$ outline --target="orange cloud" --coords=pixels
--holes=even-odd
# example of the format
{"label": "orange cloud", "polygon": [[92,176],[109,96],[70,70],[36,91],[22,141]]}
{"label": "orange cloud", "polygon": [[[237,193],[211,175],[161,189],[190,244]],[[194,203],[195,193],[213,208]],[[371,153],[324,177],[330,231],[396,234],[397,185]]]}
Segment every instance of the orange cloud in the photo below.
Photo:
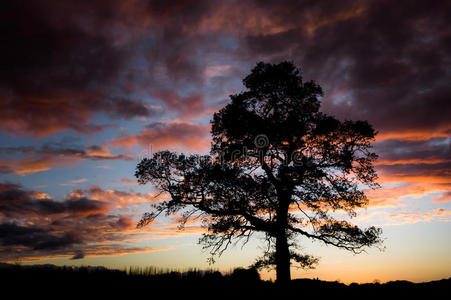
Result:
{"label": "orange cloud", "polygon": [[438,203],[443,202],[451,202],[451,191],[445,191],[447,192],[443,192],[440,196],[433,198],[433,201]]}
{"label": "orange cloud", "polygon": [[[148,247],[141,247],[121,248],[120,246],[102,245],[98,245],[91,248],[85,248],[80,252],[84,255],[79,258],[92,257],[117,256],[121,256],[130,254],[134,254],[156,252],[170,251],[175,249],[175,247],[162,247],[158,248]],[[69,259],[73,257],[73,254],[40,254],[23,256],[9,257],[2,260],[7,263],[12,263],[17,262],[18,257],[21,262],[35,262],[47,260],[52,259]],[[73,251],[76,253],[79,251]]]}
{"label": "orange cloud", "polygon": [[431,164],[437,164],[451,162],[451,159],[440,158],[436,158],[432,157],[433,158],[418,158],[406,159],[386,160],[378,160],[375,165],[384,165],[388,166],[395,165],[410,165]]}
{"label": "orange cloud", "polygon": [[[10,158],[3,158],[0,162],[0,173],[7,173],[16,174],[22,176],[40,172],[46,171],[58,166],[70,167],[76,165],[82,160],[129,160],[129,157],[121,154],[117,155],[112,154],[109,149],[102,145],[101,146],[95,145],[87,147],[83,149],[67,148],[54,148],[44,145],[42,148],[24,147],[1,148],[0,150],[7,154],[14,154],[14,157]],[[17,158],[17,154],[21,154],[21,157]]]}
{"label": "orange cloud", "polygon": [[52,169],[53,167],[61,165],[66,166],[71,166],[74,162],[70,163],[58,157],[43,157],[39,158],[33,159],[11,160],[0,161],[0,170],[5,173],[10,173],[20,175],[22,176],[34,173],[46,171]]}
{"label": "orange cloud", "polygon": [[149,225],[149,227],[144,229],[139,230],[144,233],[151,234],[146,239],[162,239],[171,238],[188,235],[199,235],[205,233],[206,229],[199,226],[187,226],[183,228],[173,227],[167,229],[165,225],[161,226],[155,226]]}
{"label": "orange cloud", "polygon": [[86,190],[77,190],[72,192],[79,193],[79,195],[85,195],[89,197],[94,200],[103,201],[108,203],[114,207],[123,208],[127,208],[133,205],[141,203],[153,203],[157,202],[162,201],[164,195],[157,196],[157,194],[148,193],[144,194],[135,192],[127,192],[115,190],[104,190],[97,186],[92,186]]}
{"label": "orange cloud", "polygon": [[119,256],[131,254],[145,253],[154,252],[158,252],[174,250],[176,247],[163,247],[159,248],[145,247],[127,248],[120,247],[114,247],[110,245],[103,246],[97,246],[93,248],[82,249],[85,254],[85,257],[113,256]]}
{"label": "orange cloud", "polygon": [[412,224],[420,222],[427,222],[436,221],[451,222],[451,211],[447,210],[443,208],[439,208],[437,209],[433,209],[428,212],[422,212],[424,213],[414,211],[406,212],[401,212],[389,214],[387,217],[388,224],[385,224],[386,226],[391,225],[397,225]]}
{"label": "orange cloud", "polygon": [[437,171],[432,171],[428,174],[421,174],[417,175],[403,172],[388,174],[381,174],[379,178],[381,182],[387,183],[392,182],[396,182],[415,183],[422,184],[424,183],[429,184],[433,183],[436,184],[451,185],[451,177],[447,174],[447,170],[435,170]]}
{"label": "orange cloud", "polygon": [[[155,151],[174,148],[185,150],[200,152],[208,151],[210,144],[209,133],[210,125],[200,125],[191,123],[177,122],[175,123],[169,123],[165,124],[161,123],[155,123],[148,126],[136,135],[129,135],[114,139],[112,141],[109,145],[117,147],[122,147],[129,148],[136,145],[143,147],[150,152]],[[151,155],[151,153],[142,153],[144,154]]]}
{"label": "orange cloud", "polygon": [[[368,192],[374,199],[372,203],[380,204],[383,203],[389,203],[396,204],[401,199],[407,197],[420,197],[435,194],[441,194],[441,196],[433,198],[433,202],[447,202],[451,191],[451,171],[448,166],[449,162],[435,164],[431,162],[430,164],[414,165],[416,164],[405,164],[378,165],[377,168],[380,175],[379,182],[384,184],[382,189]],[[396,187],[392,187],[393,183]]]}
{"label": "orange cloud", "polygon": [[437,185],[433,184],[423,184],[399,182],[391,182],[383,181],[388,184],[383,185],[380,189],[371,190],[365,191],[369,199],[369,208],[382,207],[396,207],[409,205],[406,203],[400,203],[404,198],[411,197],[419,198],[427,195],[436,193],[441,191]]}
{"label": "orange cloud", "polygon": [[377,135],[376,140],[379,142],[392,139],[410,141],[425,141],[429,140],[433,138],[447,138],[450,136],[451,126],[449,123],[436,129],[430,129],[424,128],[420,129],[404,130],[398,131],[394,130],[385,132],[382,132]]}

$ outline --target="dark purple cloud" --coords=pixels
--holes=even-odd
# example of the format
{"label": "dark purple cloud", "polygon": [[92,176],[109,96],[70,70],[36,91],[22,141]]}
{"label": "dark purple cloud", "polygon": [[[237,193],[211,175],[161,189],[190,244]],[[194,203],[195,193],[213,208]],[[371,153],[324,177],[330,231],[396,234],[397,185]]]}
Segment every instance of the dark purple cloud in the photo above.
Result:
{"label": "dark purple cloud", "polygon": [[0,247],[11,247],[24,246],[34,251],[46,250],[49,251],[63,249],[71,246],[75,244],[81,243],[81,239],[76,233],[72,232],[65,233],[61,235],[52,234],[48,230],[35,226],[23,226],[12,223],[0,223]]}
{"label": "dark purple cloud", "polygon": [[0,95],[2,99],[0,106],[0,127],[8,132],[19,134],[29,132],[39,136],[69,129],[84,133],[102,130],[101,126],[91,123],[95,113],[103,112],[116,118],[131,118],[151,115],[152,111],[141,101],[123,93],[119,94],[115,87],[122,82],[122,74],[127,71],[126,66],[131,56],[131,44],[121,44],[110,30],[128,21],[119,17],[120,1],[83,1],[79,2],[43,1],[7,1],[3,6],[0,18],[0,34],[1,38],[0,57]]}
{"label": "dark purple cloud", "polygon": [[446,29],[451,13],[451,7],[448,1],[437,1],[433,3],[418,1],[393,1],[361,2],[353,1],[334,3],[325,1],[312,4],[307,2],[299,5],[279,5],[275,2],[268,3],[264,10],[268,15],[271,11],[278,25],[291,29],[271,34],[251,34],[247,36],[247,49],[254,57],[261,58],[268,57],[272,60],[291,59],[300,65],[308,79],[316,79],[324,88],[326,96],[323,109],[340,117],[367,119],[381,132],[402,131],[449,131],[450,125],[449,121],[450,107],[447,103],[451,91],[448,83],[451,78],[450,68],[451,32]]}
{"label": "dark purple cloud", "polygon": [[132,205],[145,201],[152,201],[149,195],[112,190],[103,190],[97,186],[93,186],[86,190],[74,190],[61,200],[56,200],[43,193],[26,189],[19,184],[9,183],[0,183],[0,260],[9,260],[19,257],[26,260],[38,258],[44,256],[65,256],[69,255],[74,259],[81,259],[86,254],[91,256],[100,255],[110,255],[124,253],[157,250],[148,248],[138,247],[130,248],[128,242],[134,238],[138,232],[133,232],[136,226],[136,221],[132,216],[118,213],[115,209]]}
{"label": "dark purple cloud", "polygon": [[[253,65],[258,60],[273,61],[292,60],[301,66],[307,79],[315,79],[325,87],[324,109],[341,117],[369,119],[381,131],[421,130],[426,131],[449,131],[447,100],[449,94],[451,35],[447,26],[451,11],[449,1],[436,1],[429,3],[422,1],[339,1],[289,1],[282,3],[275,1],[233,1],[215,5],[208,1],[178,1],[174,2],[134,1],[125,4],[120,1],[84,1],[73,3],[54,1],[35,1],[26,3],[10,2],[5,6],[1,29],[3,41],[0,56],[2,63],[0,74],[3,103],[1,128],[10,132],[23,131],[39,134],[46,134],[70,128],[84,133],[102,129],[91,122],[95,112],[103,112],[115,117],[127,118],[149,116],[152,112],[148,105],[125,91],[143,92],[164,100],[172,111],[180,107],[180,113],[186,112],[186,101],[193,101],[194,112],[205,104],[201,93],[180,97],[176,89],[170,99],[164,89],[199,88],[206,86],[205,70],[211,63],[222,64],[225,57],[235,64]],[[227,45],[223,38],[229,38],[235,45]]]}
{"label": "dark purple cloud", "polygon": [[20,185],[9,183],[0,183],[0,214],[7,218],[21,218],[29,216],[60,215],[69,216],[73,218],[82,217],[93,214],[104,212],[109,210],[108,204],[101,201],[89,199],[85,197],[69,197],[62,201],[56,201],[47,196],[36,192],[23,189]]}
{"label": "dark purple cloud", "polygon": [[85,257],[85,255],[83,251],[79,250],[77,251],[76,251],[71,259],[74,260],[81,259]]}
{"label": "dark purple cloud", "polygon": [[411,141],[391,139],[376,143],[375,148],[377,152],[384,160],[379,161],[380,164],[387,163],[395,163],[398,161],[409,161],[416,162],[420,164],[429,162],[433,163],[434,161],[441,162],[451,161],[451,145],[448,138],[433,138],[428,140]]}

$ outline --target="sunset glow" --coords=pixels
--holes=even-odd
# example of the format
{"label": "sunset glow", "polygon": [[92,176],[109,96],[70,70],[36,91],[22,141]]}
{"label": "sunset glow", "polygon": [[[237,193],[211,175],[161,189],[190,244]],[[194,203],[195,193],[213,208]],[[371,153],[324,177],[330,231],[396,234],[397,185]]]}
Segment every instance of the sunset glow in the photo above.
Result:
{"label": "sunset glow", "polygon": [[[385,249],[374,248],[357,255],[306,239],[298,239],[301,247],[321,259],[318,268],[310,270],[292,269],[292,278],[317,278],[348,283],[398,280],[427,281],[451,277],[451,91],[451,5],[448,1],[204,1],[41,1],[11,2],[1,15],[0,80],[0,262],[29,264],[96,265],[122,269],[132,266],[154,266],[166,268],[214,268],[223,271],[252,264],[261,251],[263,236],[254,238],[242,248],[241,243],[227,251],[212,266],[207,263],[208,255],[197,242],[203,231],[201,219],[187,223],[183,231],[178,226],[179,215],[161,217],[147,227],[136,228],[137,223],[152,203],[161,202],[170,195],[158,193],[150,184],[139,185],[134,175],[137,162],[157,151],[167,149],[180,152],[201,154],[210,152],[212,115],[230,102],[229,95],[245,90],[242,81],[259,60],[270,63],[289,61],[300,67],[304,80],[313,80],[322,87],[321,110],[341,120],[367,120],[378,133],[373,150],[380,156],[375,164],[381,188],[366,191],[370,201],[368,207],[359,210],[354,220],[357,225],[382,227]],[[261,278],[274,279],[274,272],[262,271]]]}

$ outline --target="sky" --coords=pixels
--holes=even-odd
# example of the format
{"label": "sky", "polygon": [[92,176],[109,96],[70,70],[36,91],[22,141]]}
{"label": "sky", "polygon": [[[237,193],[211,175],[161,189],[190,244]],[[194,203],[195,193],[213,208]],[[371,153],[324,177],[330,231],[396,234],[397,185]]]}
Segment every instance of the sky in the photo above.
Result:
{"label": "sky", "polygon": [[[212,114],[228,103],[230,95],[244,90],[242,80],[258,62],[276,63],[287,60],[298,65],[305,80],[315,80],[326,93],[321,100],[321,110],[340,119],[368,120],[378,132],[374,148],[379,157],[376,166],[382,188],[368,193],[370,200],[369,207],[359,210],[355,223],[364,226],[375,225],[382,228],[385,250],[371,249],[359,256],[301,238],[298,243],[308,252],[322,258],[316,270],[292,270],[292,278],[309,277],[348,283],[397,280],[426,281],[451,277],[451,26],[451,3],[447,1],[156,1],[90,0],[86,1],[3,1],[0,16],[0,261],[25,264],[42,263],[81,265],[100,265],[115,268],[138,266],[217,268],[223,270],[250,265],[260,253],[263,242],[257,237],[244,247],[238,245],[226,253],[212,267],[207,264],[208,253],[196,242],[203,231],[198,222],[191,223],[182,231],[177,228],[177,216],[160,218],[148,227],[136,230],[136,224],[152,203],[162,200],[150,185],[138,185],[134,176],[135,167],[142,158],[164,149],[188,153],[208,153],[210,145],[210,121]],[[274,278],[274,272],[264,273],[262,278]]]}

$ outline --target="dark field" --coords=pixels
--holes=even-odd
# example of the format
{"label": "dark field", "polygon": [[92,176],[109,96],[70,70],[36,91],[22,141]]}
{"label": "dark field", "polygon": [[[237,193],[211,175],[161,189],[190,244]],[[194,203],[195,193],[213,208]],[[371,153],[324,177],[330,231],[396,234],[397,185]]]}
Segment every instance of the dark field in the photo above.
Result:
{"label": "dark field", "polygon": [[152,268],[133,268],[125,271],[108,269],[101,267],[57,267],[53,265],[25,266],[6,264],[0,264],[0,283],[3,291],[10,290],[15,295],[28,295],[50,297],[61,297],[74,296],[81,297],[99,295],[103,296],[142,297],[155,299],[163,297],[176,298],[196,297],[202,299],[209,299],[229,297],[237,297],[241,299],[248,297],[273,297],[278,298],[282,295],[299,296],[303,295],[360,296],[386,295],[397,293],[412,295],[419,295],[423,292],[430,292],[434,294],[439,291],[451,292],[451,278],[423,283],[414,283],[406,281],[395,281],[384,283],[351,284],[347,285],[343,283],[309,279],[296,279],[291,281],[290,285],[281,287],[272,282],[260,280],[258,273],[252,270],[238,269],[224,275],[217,271],[188,270],[183,272]]}

